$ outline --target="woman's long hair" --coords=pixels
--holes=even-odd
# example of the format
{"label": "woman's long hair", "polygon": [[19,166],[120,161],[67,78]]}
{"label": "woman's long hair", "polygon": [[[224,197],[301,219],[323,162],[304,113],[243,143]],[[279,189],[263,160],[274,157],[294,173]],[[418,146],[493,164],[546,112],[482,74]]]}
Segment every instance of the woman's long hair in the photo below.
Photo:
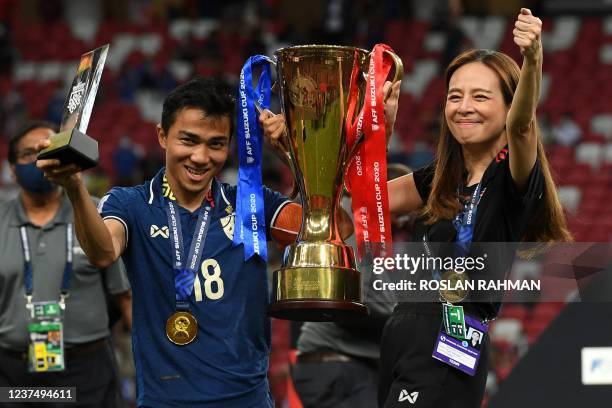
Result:
{"label": "woman's long hair", "polygon": [[[432,181],[431,192],[422,213],[425,217],[426,223],[431,224],[442,219],[452,220],[461,209],[461,205],[456,194],[456,188],[462,181],[465,169],[461,146],[455,139],[450,131],[443,111],[441,117],[441,131],[437,149],[435,173]],[[538,139],[537,153],[545,180],[545,189],[543,199],[530,222],[527,230],[521,240],[527,242],[543,242],[568,241],[572,239],[567,227],[564,215],[541,140],[539,128],[535,118],[529,131]],[[451,62],[446,70],[445,77],[446,93],[448,93],[450,79],[456,70],[467,63],[480,62],[493,70],[498,76],[505,103],[508,107],[512,102],[520,76],[520,70],[516,62],[505,54],[496,51],[475,49],[467,51],[459,55]]]}

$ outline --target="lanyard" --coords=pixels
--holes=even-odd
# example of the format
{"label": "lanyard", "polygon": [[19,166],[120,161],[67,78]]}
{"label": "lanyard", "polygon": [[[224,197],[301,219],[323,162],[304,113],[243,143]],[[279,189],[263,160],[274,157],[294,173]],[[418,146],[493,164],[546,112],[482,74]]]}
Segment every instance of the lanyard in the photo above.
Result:
{"label": "lanyard", "polygon": [[[432,258],[432,252],[429,246],[427,238],[427,232],[425,232],[422,237],[423,245],[425,251],[428,258]],[[440,280],[442,275],[442,272],[438,269],[434,267],[432,271],[432,275],[435,280]]]}
{"label": "lanyard", "polygon": [[[473,239],[474,227],[476,220],[477,209],[482,196],[481,191],[481,183],[479,183],[475,189],[470,201],[464,208],[462,212],[458,215],[453,223],[457,231],[455,257],[463,257],[467,256]],[[422,239],[425,251],[428,257],[432,257],[432,252],[427,239],[427,233],[425,233]],[[431,272],[435,280],[440,280],[442,276],[442,272],[436,268]],[[485,188],[482,193],[487,189]]]}
{"label": "lanyard", "polygon": [[166,209],[169,227],[171,231],[170,237],[172,246],[174,262],[173,268],[174,272],[176,309],[181,310],[188,310],[188,299],[192,292],[196,274],[199,267],[208,230],[210,223],[211,203],[207,200],[206,206],[200,211],[187,259],[183,261],[183,238],[180,217],[178,214],[178,206],[168,199]]}
{"label": "lanyard", "polygon": [[[65,308],[65,300],[68,296],[70,287],[70,282],[73,269],[73,223],[68,223],[66,227],[66,262],[63,274],[61,287],[59,304],[63,311]],[[24,258],[24,281],[27,304],[29,308],[32,303],[33,293],[33,270],[30,249],[27,234],[26,226],[20,226],[20,233]]]}
{"label": "lanyard", "polygon": [[478,183],[477,187],[476,187],[469,203],[464,208],[462,212],[462,217],[458,216],[457,220],[457,230],[456,249],[455,253],[456,257],[464,257],[468,255],[473,238],[475,224],[478,205],[482,196],[480,192],[481,190],[481,183]]}

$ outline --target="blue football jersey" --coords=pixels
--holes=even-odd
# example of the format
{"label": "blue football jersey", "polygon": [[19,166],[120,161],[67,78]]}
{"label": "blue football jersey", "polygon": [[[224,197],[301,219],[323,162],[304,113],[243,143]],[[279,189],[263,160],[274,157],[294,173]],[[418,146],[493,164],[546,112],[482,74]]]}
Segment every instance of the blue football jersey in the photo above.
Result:
{"label": "blue football jersey", "polygon": [[[137,377],[138,405],[149,407],[273,407],[267,379],[268,359],[270,348],[270,319],[266,316],[269,300],[266,262],[255,256],[245,262],[243,245],[233,247],[236,187],[213,180],[211,221],[204,247],[201,263],[189,301],[189,309],[199,323],[197,337],[192,343],[182,346],[171,343],[165,335],[166,320],[175,312],[175,292],[173,268],[173,255],[166,212],[166,199],[175,199],[165,179],[163,167],[152,180],[136,187],[114,188],[100,201],[99,210],[104,219],[113,218],[123,223],[126,231],[126,246],[123,256],[133,290],[133,348]],[[264,187],[266,234],[270,236],[269,227],[284,204],[289,202],[285,197]],[[181,207],[179,209],[183,239],[183,252],[190,248],[199,211],[191,212]]]}

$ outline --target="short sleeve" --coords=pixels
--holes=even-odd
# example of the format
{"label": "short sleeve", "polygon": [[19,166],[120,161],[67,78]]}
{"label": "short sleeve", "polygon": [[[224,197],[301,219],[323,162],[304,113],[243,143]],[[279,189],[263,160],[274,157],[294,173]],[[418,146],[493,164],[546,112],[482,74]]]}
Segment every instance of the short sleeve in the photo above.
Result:
{"label": "short sleeve", "polygon": [[264,186],[263,190],[264,198],[265,220],[267,240],[271,240],[270,227],[274,222],[280,211],[285,205],[291,202],[288,198],[283,195]]}
{"label": "short sleeve", "polygon": [[435,170],[435,162],[432,162],[426,166],[419,169],[413,172],[413,178],[418,192],[423,202],[427,201],[431,190],[431,186]]}
{"label": "short sleeve", "polygon": [[504,172],[505,174],[506,192],[508,199],[504,201],[504,206],[506,210],[506,215],[510,221],[516,239],[523,236],[535,214],[536,214],[541,203],[545,187],[545,180],[542,169],[540,160],[537,159],[532,169],[524,189],[524,191],[519,191],[516,186],[510,172],[508,160],[506,160]]}
{"label": "short sleeve", "polygon": [[116,187],[99,200],[98,210],[103,220],[110,219],[114,219],[122,223],[125,229],[126,237],[126,245],[127,247],[131,222],[129,211],[131,207],[129,204],[130,200],[130,195],[127,188]]}
{"label": "short sleeve", "polygon": [[540,159],[537,157],[526,184],[525,190],[521,192],[518,190],[512,178],[509,167],[509,160],[505,161],[508,168],[507,174],[508,174],[507,180],[510,196],[516,201],[520,201],[523,205],[528,206],[539,201],[543,195],[545,188],[545,180]]}
{"label": "short sleeve", "polygon": [[104,271],[105,275],[105,283],[107,292],[112,295],[123,293],[129,290],[130,286],[125,267],[121,257]]}

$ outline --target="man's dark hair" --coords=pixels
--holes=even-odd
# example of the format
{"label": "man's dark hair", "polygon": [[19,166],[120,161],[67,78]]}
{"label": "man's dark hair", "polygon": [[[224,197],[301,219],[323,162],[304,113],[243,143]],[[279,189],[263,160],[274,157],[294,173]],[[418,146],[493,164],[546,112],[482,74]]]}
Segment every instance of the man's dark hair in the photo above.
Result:
{"label": "man's dark hair", "polygon": [[34,130],[40,128],[50,129],[54,132],[58,132],[57,126],[51,122],[44,120],[32,120],[23,124],[18,130],[11,138],[9,142],[8,151],[8,160],[10,164],[15,164],[17,160],[17,146],[19,142],[25,135]]}
{"label": "man's dark hair", "polygon": [[228,116],[230,123],[230,138],[233,132],[234,126],[235,98],[231,88],[226,84],[216,79],[209,79],[197,77],[174,89],[165,99],[163,105],[161,124],[162,129],[167,133],[170,127],[174,124],[178,112],[186,108],[193,108],[202,110],[206,116],[217,117],[221,117]]}

